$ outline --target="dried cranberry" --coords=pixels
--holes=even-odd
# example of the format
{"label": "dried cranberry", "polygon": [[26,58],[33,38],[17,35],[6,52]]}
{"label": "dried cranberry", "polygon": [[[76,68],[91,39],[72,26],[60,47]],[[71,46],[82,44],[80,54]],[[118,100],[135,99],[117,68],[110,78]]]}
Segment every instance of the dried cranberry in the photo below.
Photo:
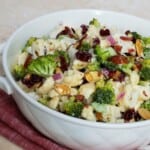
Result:
{"label": "dried cranberry", "polygon": [[60,61],[60,67],[63,72],[67,70],[68,70],[69,65],[66,60],[65,57],[61,56],[59,57]]}
{"label": "dried cranberry", "polygon": [[63,30],[59,33],[57,34],[56,38],[57,38],[61,35],[67,35],[71,38],[74,38],[74,35],[73,30],[66,26],[65,26],[64,30]]}
{"label": "dried cranberry", "polygon": [[77,51],[79,52],[75,52],[77,53],[75,54],[77,59],[78,59],[82,61],[88,62],[92,57],[92,56],[89,52],[83,51]]}
{"label": "dried cranberry", "polygon": [[95,46],[100,44],[100,39],[97,37],[93,39],[93,47],[95,47]]}
{"label": "dried cranberry", "polygon": [[132,32],[129,30],[128,30],[124,32],[126,33],[124,34],[128,35]]}
{"label": "dried cranberry", "polygon": [[82,30],[81,34],[82,32],[82,35],[86,34],[86,33],[88,30],[88,26],[83,24],[80,26]]}
{"label": "dried cranberry", "polygon": [[109,36],[110,34],[110,30],[108,29],[101,29],[100,31],[100,35],[103,36]]}
{"label": "dried cranberry", "polygon": [[135,118],[135,110],[133,109],[129,109],[122,114],[123,119],[127,122],[131,121],[130,120]]}
{"label": "dried cranberry", "polygon": [[24,84],[29,88],[30,88],[37,83],[42,83],[43,81],[43,77],[41,77],[37,75],[31,74],[33,75],[28,75],[23,78],[25,79],[22,79],[22,83]]}

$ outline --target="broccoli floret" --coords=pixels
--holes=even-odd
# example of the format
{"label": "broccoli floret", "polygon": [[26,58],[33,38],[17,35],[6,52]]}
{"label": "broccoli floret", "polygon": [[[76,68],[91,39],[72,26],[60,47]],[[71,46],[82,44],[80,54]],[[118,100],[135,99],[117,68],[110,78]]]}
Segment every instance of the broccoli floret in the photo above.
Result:
{"label": "broccoli floret", "polygon": [[142,40],[144,42],[145,46],[149,45],[150,43],[150,37],[143,37]]}
{"label": "broccoli floret", "polygon": [[67,102],[64,104],[64,109],[65,113],[71,116],[76,117],[80,117],[83,107],[83,103],[79,102],[76,102],[71,100]]}
{"label": "broccoli floret", "polygon": [[99,62],[95,61],[96,62],[89,63],[87,67],[88,70],[91,71],[96,71],[100,70],[100,66]]}
{"label": "broccoli floret", "polygon": [[93,101],[92,106],[97,112],[105,113],[107,109],[107,105],[109,104],[102,104],[95,102],[94,103]]}
{"label": "broccoli floret", "polygon": [[142,68],[140,72],[140,78],[145,81],[146,81],[150,80],[150,59],[145,59],[142,63]]}
{"label": "broccoli floret", "polygon": [[127,74],[130,74],[132,70],[133,64],[131,63],[127,63],[129,64],[120,64],[119,66],[119,70]]}
{"label": "broccoli floret", "polygon": [[100,88],[104,87],[105,83],[104,79],[101,79],[97,81],[96,84],[96,88]]}
{"label": "broccoli floret", "polygon": [[149,112],[150,110],[150,99],[143,102],[145,103],[142,103],[141,108],[144,108],[148,110]]}
{"label": "broccoli floret", "polygon": [[144,58],[146,59],[150,59],[150,48],[146,47],[148,48],[144,48],[144,52],[143,50],[144,54]]}
{"label": "broccoli floret", "polygon": [[101,63],[101,66],[104,68],[106,68],[112,71],[118,70],[119,68],[119,66],[113,63],[108,61],[105,61]]}
{"label": "broccoli floret", "polygon": [[49,99],[47,98],[43,98],[45,97],[41,98],[37,101],[40,103],[46,106],[48,105],[48,103]]}
{"label": "broccoli floret", "polygon": [[150,80],[150,67],[143,67],[140,72],[140,78],[145,81]]}
{"label": "broccoli floret", "polygon": [[100,88],[97,88],[95,92],[93,94],[93,101],[101,104],[114,104],[115,102],[115,97],[114,90],[111,83],[109,82],[105,84],[104,87]]}
{"label": "broccoli floret", "polygon": [[90,48],[91,50],[91,46],[90,43],[84,41],[84,43],[83,41],[79,49],[85,51],[83,50],[88,51]]}
{"label": "broccoli floret", "polygon": [[134,39],[141,39],[142,37],[139,33],[135,32],[131,32],[132,35]]}
{"label": "broccoli floret", "polygon": [[26,71],[23,65],[15,65],[13,69],[12,73],[16,81],[18,81],[24,77],[26,73]]}
{"label": "broccoli floret", "polygon": [[52,55],[47,55],[45,56],[41,56],[36,59],[32,60],[30,64],[28,65],[27,69],[28,73],[35,74],[43,77],[47,77],[53,74],[53,73],[57,66],[57,61],[56,56]]}
{"label": "broccoli floret", "polygon": [[96,46],[94,51],[96,55],[98,60],[103,62],[104,61],[105,61],[110,57],[115,55],[116,53],[112,48],[108,48],[106,49],[102,48],[98,45]]}
{"label": "broccoli floret", "polygon": [[94,19],[89,22],[90,25],[94,25],[96,27],[100,27],[100,25],[99,21],[95,18],[92,18]]}

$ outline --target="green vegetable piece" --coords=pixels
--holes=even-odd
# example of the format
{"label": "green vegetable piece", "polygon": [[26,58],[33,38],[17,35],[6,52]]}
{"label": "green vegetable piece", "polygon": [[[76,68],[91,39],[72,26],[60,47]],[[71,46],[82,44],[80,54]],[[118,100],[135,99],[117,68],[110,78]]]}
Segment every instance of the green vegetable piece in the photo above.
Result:
{"label": "green vegetable piece", "polygon": [[107,82],[104,87],[100,88],[97,88],[93,95],[93,101],[98,103],[101,104],[114,104],[115,102],[115,97],[114,90],[112,86],[111,82]]}
{"label": "green vegetable piece", "polygon": [[41,56],[36,59],[32,60],[30,64],[28,65],[27,70],[29,73],[38,75],[43,77],[47,77],[53,74],[55,69],[56,69],[57,65],[57,60],[56,56],[52,55],[48,55],[44,56]]}
{"label": "green vegetable piece", "polygon": [[150,48],[147,47],[143,49],[145,50],[143,51],[144,53],[144,58],[146,59],[150,59]]}
{"label": "green vegetable piece", "polygon": [[150,37],[143,37],[142,40],[143,41],[145,45],[149,45],[150,43]]}
{"label": "green vegetable piece", "polygon": [[102,104],[95,102],[94,102],[91,104],[95,111],[96,110],[97,112],[104,113],[105,113],[107,109],[107,104]]}
{"label": "green vegetable piece", "polygon": [[25,52],[26,51],[28,47],[32,46],[32,43],[38,39],[35,37],[30,37],[27,41],[24,48],[23,48],[22,52]]}
{"label": "green vegetable piece", "polygon": [[125,73],[128,74],[130,74],[132,70],[133,64],[131,63],[127,63],[129,64],[120,64],[119,66],[119,70],[120,70]]}
{"label": "green vegetable piece", "polygon": [[132,35],[134,39],[141,39],[142,37],[139,33],[135,32],[131,32]]}
{"label": "green vegetable piece", "polygon": [[116,54],[114,50],[112,48],[108,48],[106,49],[102,48],[98,45],[96,46],[94,51],[97,56],[98,60],[103,61],[101,62],[105,61],[110,57],[115,55]]}
{"label": "green vegetable piece", "polygon": [[80,50],[87,51],[90,49],[91,49],[91,47],[90,43],[86,42],[82,42],[80,49]]}
{"label": "green vegetable piece", "polygon": [[100,66],[99,62],[96,61],[96,62],[89,63],[87,67],[88,70],[91,71],[99,71],[100,70]]}
{"label": "green vegetable piece", "polygon": [[47,98],[41,98],[37,101],[40,103],[46,106],[48,105],[48,103],[49,99]]}
{"label": "green vegetable piece", "polygon": [[150,99],[145,101],[143,102],[145,103],[142,103],[141,107],[147,109],[149,112],[150,110]]}
{"label": "green vegetable piece", "polygon": [[76,117],[80,117],[83,107],[83,104],[81,102],[77,102],[73,101],[69,100],[71,101],[65,103],[64,105],[64,109],[65,113],[71,116]]}
{"label": "green vegetable piece", "polygon": [[26,73],[26,71],[23,65],[15,65],[13,69],[12,73],[16,81],[18,81],[24,77]]}
{"label": "green vegetable piece", "polygon": [[96,88],[103,88],[105,84],[105,83],[104,79],[100,79],[100,80],[96,82]]}
{"label": "green vegetable piece", "polygon": [[101,66],[106,68],[112,71],[118,70],[119,68],[119,66],[111,62],[105,61],[101,63]]}
{"label": "green vegetable piece", "polygon": [[100,22],[97,20],[99,19],[93,18],[94,19],[89,22],[90,25],[94,25],[96,27],[100,27]]}
{"label": "green vegetable piece", "polygon": [[149,81],[150,79],[150,67],[142,67],[142,68],[140,72],[140,78],[145,81]]}

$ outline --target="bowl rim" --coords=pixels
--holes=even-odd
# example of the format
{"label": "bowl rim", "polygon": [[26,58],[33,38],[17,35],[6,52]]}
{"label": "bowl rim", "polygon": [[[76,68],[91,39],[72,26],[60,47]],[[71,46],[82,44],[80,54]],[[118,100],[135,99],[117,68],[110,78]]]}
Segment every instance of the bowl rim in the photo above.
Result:
{"label": "bowl rim", "polygon": [[[112,129],[125,128],[139,128],[143,126],[147,126],[150,125],[150,120],[146,120],[138,122],[128,123],[110,123],[96,122],[85,120],[78,118],[73,117],[51,109],[43,105],[36,101],[31,97],[24,92],[15,81],[11,74],[11,72],[8,67],[7,60],[7,55],[8,49],[13,39],[17,34],[19,32],[26,26],[38,21],[42,18],[47,17],[54,15],[58,15],[62,13],[66,13],[77,12],[77,11],[82,13],[82,12],[106,13],[119,15],[127,17],[131,17],[134,19],[138,19],[148,23],[150,23],[150,21],[136,16],[124,13],[122,13],[114,11],[105,10],[89,9],[70,9],[66,10],[63,10],[49,13],[36,18],[28,22],[23,25],[12,34],[8,40],[4,49],[2,59],[2,63],[5,74],[12,87],[23,96],[26,102],[29,103],[41,111],[53,116],[54,117],[58,117],[56,118],[62,119],[71,123],[81,125],[92,127],[101,128],[108,128]],[[21,111],[21,108],[20,109]]]}

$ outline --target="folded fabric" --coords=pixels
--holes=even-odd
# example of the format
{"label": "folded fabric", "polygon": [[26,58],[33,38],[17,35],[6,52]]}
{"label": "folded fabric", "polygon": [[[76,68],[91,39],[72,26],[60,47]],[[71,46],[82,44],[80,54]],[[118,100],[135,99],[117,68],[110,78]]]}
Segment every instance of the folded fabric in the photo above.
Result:
{"label": "folded fabric", "polygon": [[8,95],[4,92],[1,89],[0,91],[0,134],[21,147],[24,149],[29,150],[68,150],[68,149],[56,143],[50,139],[49,139],[37,131],[25,118],[21,113],[18,108],[12,96]]}

